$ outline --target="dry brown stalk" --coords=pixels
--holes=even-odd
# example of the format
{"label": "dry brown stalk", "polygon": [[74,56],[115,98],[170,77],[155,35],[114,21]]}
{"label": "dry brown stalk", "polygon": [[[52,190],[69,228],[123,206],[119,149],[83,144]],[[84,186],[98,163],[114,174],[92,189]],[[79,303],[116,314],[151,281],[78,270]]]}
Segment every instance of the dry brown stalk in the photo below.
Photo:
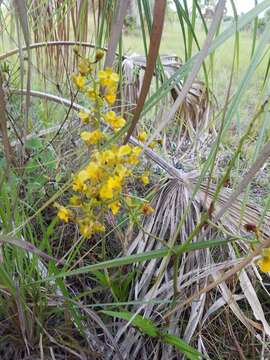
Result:
{"label": "dry brown stalk", "polygon": [[0,73],[0,132],[1,132],[4,151],[8,164],[16,165],[15,164],[15,160],[13,155],[12,148],[9,141],[8,135],[7,124],[6,112],[5,93],[3,87],[3,75],[1,71]]}

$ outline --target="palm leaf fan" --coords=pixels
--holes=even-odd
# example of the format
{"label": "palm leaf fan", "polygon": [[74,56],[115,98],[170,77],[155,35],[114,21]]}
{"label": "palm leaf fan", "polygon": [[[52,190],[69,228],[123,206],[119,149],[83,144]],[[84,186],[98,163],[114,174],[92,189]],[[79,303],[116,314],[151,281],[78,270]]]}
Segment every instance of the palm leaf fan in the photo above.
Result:
{"label": "palm leaf fan", "polygon": [[[182,181],[178,179],[169,179],[161,182],[158,186],[151,204],[157,211],[145,219],[139,232],[128,248],[128,254],[139,253],[173,245],[172,240],[184,212],[188,207],[188,212],[176,240],[178,244],[185,242],[195,227],[201,220],[202,212],[208,210],[213,199],[215,189],[202,184],[195,198],[191,201],[192,185],[197,180],[185,174]],[[218,309],[228,304],[232,312],[247,328],[255,336],[260,338],[256,326],[261,323],[266,333],[270,336],[270,330],[264,316],[263,307],[257,296],[252,283],[258,274],[255,265],[249,269],[242,272],[239,283],[236,288],[240,293],[234,294],[225,283],[207,295],[206,293],[190,303],[188,307],[181,308],[174,313],[166,325],[169,332],[182,338],[187,341],[197,341],[200,349],[207,353],[201,337],[196,332],[201,323],[210,316],[208,310],[214,308]],[[147,304],[133,306],[129,311],[140,314],[158,323],[162,321],[162,315],[168,308],[168,303],[172,303],[175,295],[174,270],[175,259],[172,255],[161,260],[153,259],[137,267],[137,275],[130,293],[130,299],[151,302]],[[177,271],[177,289],[180,294],[180,299],[185,299],[207,285],[210,280],[217,277],[223,269],[238,262],[234,248],[228,241],[228,246],[220,249],[211,250],[205,249],[185,254],[179,259],[179,265]],[[250,203],[242,210],[242,201],[240,200],[230,208],[226,217],[221,219],[207,234],[208,238],[240,235],[235,245],[243,255],[250,250],[244,239],[247,235],[244,224],[251,222],[260,223],[262,210]],[[133,328],[126,330],[122,321],[116,321],[116,326],[119,345],[128,358],[139,359],[156,352],[160,353],[158,359],[178,359],[179,355],[175,349],[163,344],[158,339],[151,341]],[[224,188],[218,197],[215,208],[215,213],[220,209],[230,194],[231,190]],[[262,227],[262,232],[264,237],[270,236],[270,214],[265,214]],[[253,319],[249,319],[236,303],[245,300],[253,313]],[[197,234],[192,241],[197,241],[201,234]],[[158,300],[159,304],[154,304],[153,300]]]}

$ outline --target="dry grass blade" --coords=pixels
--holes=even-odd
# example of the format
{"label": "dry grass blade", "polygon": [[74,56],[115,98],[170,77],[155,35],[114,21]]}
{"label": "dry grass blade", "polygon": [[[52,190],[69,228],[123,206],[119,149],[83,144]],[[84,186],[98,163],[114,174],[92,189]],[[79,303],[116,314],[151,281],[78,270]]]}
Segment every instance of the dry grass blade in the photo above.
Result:
{"label": "dry grass blade", "polygon": [[131,124],[128,130],[127,135],[125,139],[125,144],[132,134],[135,128],[138,121],[144,105],[151,83],[154,72],[156,61],[158,55],[163,28],[165,15],[166,4],[166,0],[156,0],[154,8],[152,30],[151,30],[149,50],[147,58],[147,62],[144,77],[143,82],[138,101],[137,105],[135,109]]}
{"label": "dry grass blade", "polygon": [[30,351],[28,341],[29,329],[29,325],[27,323],[24,312],[23,305],[21,302],[20,291],[18,284],[16,284],[16,295],[15,299],[17,307],[18,313],[19,324],[24,343],[27,350],[28,356],[30,355]]}
{"label": "dry grass blade", "polygon": [[106,55],[104,67],[112,67],[115,55],[118,42],[119,41],[123,26],[125,17],[129,3],[129,1],[123,0],[118,0],[117,5],[116,16],[112,26],[109,40],[108,45],[108,50]]}
{"label": "dry grass blade", "polygon": [[30,35],[28,23],[27,9],[25,0],[13,0],[14,2],[16,12],[20,22],[24,37],[25,43],[27,46],[28,48],[30,44]]}
{"label": "dry grass blade", "polygon": [[87,314],[103,331],[104,333],[108,338],[111,342],[113,347],[114,347],[115,352],[118,359],[123,360],[123,357],[117,344],[114,338],[109,331],[106,326],[97,314],[80,303],[74,302],[77,306]]}
{"label": "dry grass blade", "polygon": [[[30,95],[29,90],[30,92],[31,78],[31,54],[29,46],[31,42],[31,37],[28,22],[27,8],[25,0],[13,0],[14,2],[15,8],[23,33],[28,55],[27,70],[27,85],[26,83],[27,89],[26,101],[25,114],[26,112],[25,123],[23,128],[24,138],[28,133],[28,129],[29,125],[28,123],[29,119],[30,99]],[[23,61],[21,59],[21,71],[23,71],[24,65]],[[21,48],[20,51],[22,52]],[[22,46],[19,47],[22,48]]]}
{"label": "dry grass blade", "polygon": [[[267,336],[270,336],[270,327],[265,317],[265,315],[261,304],[254,288],[246,271],[242,270],[239,274],[239,280],[241,288],[253,312],[254,316],[254,318],[258,320],[263,326],[263,328]],[[230,252],[235,258],[237,258],[233,249],[229,244]]]}
{"label": "dry grass blade", "polygon": [[62,264],[64,263],[60,260],[55,259],[52,257],[43,252],[38,249],[32,244],[24,240],[20,240],[15,238],[11,238],[1,234],[0,237],[0,243],[5,243],[16,246],[26,251],[34,254],[47,260],[51,260],[58,263]]}
{"label": "dry grass blade", "polygon": [[[187,95],[179,109],[176,113],[174,119],[177,124],[179,124],[180,131],[178,133],[178,137],[177,141],[179,149],[183,147],[183,143],[190,143],[194,144],[197,139],[201,136],[202,138],[201,140],[202,142],[207,135],[207,131],[209,119],[210,104],[209,97],[205,84],[201,81],[195,80],[192,85]],[[182,90],[182,86],[178,86],[177,90],[172,89],[178,94],[172,93],[173,97],[176,101]]]}
{"label": "dry grass blade", "polygon": [[[262,167],[266,161],[270,156],[270,142],[269,142],[265,144],[256,160],[247,172],[243,175],[242,179],[236,188],[230,195],[223,205],[215,215],[214,215],[213,220],[216,224],[221,219],[224,214],[228,211],[237,200],[241,194],[246,188],[251,181],[257,173]],[[204,232],[203,236],[206,235],[209,230],[208,229]],[[241,218],[240,215],[239,213],[239,218]],[[204,195],[207,196],[207,193]]]}
{"label": "dry grass blade", "polygon": [[[237,199],[236,198],[234,202],[230,202],[230,206],[226,207],[227,215],[221,218],[217,219],[217,216],[228,202],[228,200],[233,198],[233,191],[228,188],[223,188],[220,193],[217,201],[215,207],[213,214],[216,222],[221,222],[232,234],[236,234],[240,232],[246,233],[245,224],[255,224],[259,226],[262,239],[266,239],[270,237],[270,214],[268,213],[264,214],[263,209],[256,205],[252,202],[247,203],[243,209],[242,199]],[[208,209],[210,207],[215,195],[215,187],[212,185],[211,187],[207,187],[206,184],[201,184],[200,189],[200,194],[198,194],[202,201],[204,201],[207,194],[207,199],[205,205]]]}

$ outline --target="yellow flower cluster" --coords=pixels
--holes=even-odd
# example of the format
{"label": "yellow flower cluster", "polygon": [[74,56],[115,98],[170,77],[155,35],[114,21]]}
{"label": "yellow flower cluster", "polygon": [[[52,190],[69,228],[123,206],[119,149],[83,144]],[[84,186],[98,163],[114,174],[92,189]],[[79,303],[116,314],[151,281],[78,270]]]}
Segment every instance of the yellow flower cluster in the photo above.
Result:
{"label": "yellow flower cluster", "polygon": [[[131,166],[134,162],[134,158],[138,159],[141,149],[137,147],[133,147],[129,145],[116,146],[112,145],[107,149],[102,151],[94,150],[91,157],[91,161],[81,170],[73,178],[72,188],[77,194],[71,197],[70,202],[72,210],[59,205],[58,213],[58,217],[62,220],[66,222],[70,219],[78,223],[81,234],[86,237],[90,237],[92,234],[105,231],[104,222],[104,218],[110,211],[114,216],[118,213],[121,207],[121,203],[125,201],[122,195],[122,190],[126,183],[127,179],[132,173]],[[150,214],[144,210],[144,214]]]}
{"label": "yellow flower cluster", "polygon": [[262,258],[258,261],[258,265],[259,265],[261,271],[264,272],[270,272],[270,248],[268,248],[263,250]]}
{"label": "yellow flower cluster", "polygon": [[[127,186],[128,178],[135,176],[132,167],[139,163],[140,147],[128,145],[121,146],[107,142],[109,136],[102,128],[100,120],[108,124],[113,131],[118,131],[125,126],[126,122],[124,118],[116,114],[111,108],[115,101],[119,79],[119,75],[109,68],[97,72],[97,78],[95,78],[93,65],[101,59],[103,53],[97,51],[95,59],[92,63],[83,57],[78,64],[78,74],[73,75],[73,81],[79,92],[86,95],[91,102],[89,111],[81,110],[79,116],[84,126],[89,126],[89,130],[82,131],[80,137],[89,148],[91,157],[85,167],[75,174],[72,180],[72,188],[75,193],[70,198],[68,207],[57,204],[58,212],[58,218],[64,222],[73,221],[78,224],[81,234],[87,238],[96,233],[101,233],[105,231],[105,219],[111,213],[115,216],[123,207],[131,209],[130,198],[123,195],[123,189]],[[147,202],[140,206],[141,213],[148,215],[154,211]],[[149,172],[144,172],[140,177],[141,182],[146,186],[149,182]]]}
{"label": "yellow flower cluster", "polygon": [[[119,80],[118,74],[114,72],[111,68],[107,68],[103,70],[98,71],[98,82],[95,81],[95,87],[87,87],[87,76],[92,75],[93,68],[92,67],[92,63],[85,59],[83,59],[79,62],[78,67],[79,73],[72,76],[73,81],[79,91],[84,91],[91,101],[92,100],[98,102],[99,106],[103,106],[103,99],[111,106],[115,103],[116,99],[117,88]],[[102,57],[97,55],[95,62],[99,61]],[[102,86],[104,90],[101,97],[101,92],[99,91]],[[82,114],[82,118],[85,118],[86,114]]]}
{"label": "yellow flower cluster", "polygon": [[[148,136],[146,132],[144,131],[142,131],[138,133],[137,139],[142,142],[146,142],[146,141],[148,138]],[[160,140],[153,140],[148,146],[150,147],[148,148],[154,149],[158,144],[159,142],[160,144]]]}
{"label": "yellow flower cluster", "polygon": [[81,137],[84,142],[88,145],[93,145],[98,143],[101,139],[105,138],[105,135],[98,129],[90,132],[88,131],[84,131],[81,133]]}
{"label": "yellow flower cluster", "polygon": [[124,118],[120,116],[117,116],[114,111],[110,111],[104,116],[104,120],[114,129],[117,130],[121,128],[125,125],[126,122]]}

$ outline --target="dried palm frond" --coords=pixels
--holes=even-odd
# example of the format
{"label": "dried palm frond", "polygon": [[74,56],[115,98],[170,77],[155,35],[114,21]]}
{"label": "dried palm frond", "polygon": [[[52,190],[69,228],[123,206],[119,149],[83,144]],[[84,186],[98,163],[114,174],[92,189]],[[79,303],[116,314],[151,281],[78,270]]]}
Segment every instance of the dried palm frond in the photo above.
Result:
{"label": "dried palm frond", "polygon": [[[174,119],[176,127],[172,140],[176,143],[176,148],[174,151],[174,157],[181,159],[186,158],[188,154],[192,151],[202,147],[205,142],[210,136],[212,131],[209,127],[210,111],[210,105],[209,94],[203,81],[195,80],[186,98],[181,107],[177,112]],[[172,95],[175,100],[181,91],[181,85],[178,85],[176,90],[172,89]]]}
{"label": "dried palm frond", "polygon": [[[209,131],[209,123],[211,107],[211,102],[209,93],[205,85],[201,80],[194,81],[190,90],[182,105],[175,115],[174,130],[170,141],[176,144],[176,148],[172,149],[175,157],[187,156],[187,152],[191,152],[197,147],[202,145],[213,130]],[[130,110],[134,107],[138,100],[142,84],[142,80],[146,64],[146,60],[144,56],[135,54],[126,57],[122,63],[122,69],[124,78],[123,89],[128,110]],[[174,73],[182,64],[181,59],[175,56],[162,55],[160,57],[163,67],[165,76],[171,77]],[[168,102],[175,101],[181,91],[183,83],[180,83],[171,90],[171,97]]]}
{"label": "dried palm frond", "polygon": [[[130,293],[130,299],[149,301],[150,303],[133,307],[131,313],[138,313],[158,323],[162,322],[162,315],[177,294],[178,303],[205,287],[210,278],[216,279],[222,270],[238,262],[233,246],[229,242],[227,247],[220,251],[205,249],[182,255],[180,259],[175,283],[175,256],[162,259],[153,259],[137,267],[137,275]],[[190,199],[191,194],[189,182],[194,182],[194,178],[186,175],[183,181],[175,178],[160,182],[151,204],[157,210],[151,216],[146,218],[137,236],[130,245],[127,254],[140,253],[173,245],[172,240],[183,215],[188,207],[185,219],[181,224],[180,232],[176,240],[178,244],[185,242],[195,227],[201,220],[202,212],[209,208],[214,196],[214,187],[207,188],[203,183],[194,199]],[[255,277],[258,273],[254,266],[241,272],[238,283],[236,278],[233,288],[224,282],[216,290],[216,296],[208,298],[207,294],[203,294],[189,304],[189,307],[178,308],[171,317],[167,326],[169,332],[180,337],[189,342],[197,339],[199,348],[204,351],[203,339],[198,334],[198,327],[203,325],[210,315],[222,307],[228,305],[232,312],[249,331],[261,341],[258,329],[262,329],[270,337],[270,328],[265,318],[263,307],[258,298],[253,284]],[[240,199],[229,210],[227,216],[223,218],[207,234],[208,239],[214,236],[231,236],[240,235],[235,244],[243,256],[250,249],[244,238],[247,234],[244,225],[251,222],[258,223],[262,222],[261,231],[264,237],[270,237],[270,214],[266,214],[261,220],[262,210],[250,202],[242,211],[242,203]],[[178,358],[177,353],[171,348],[161,343],[157,340],[151,342],[144,336],[132,329],[127,330],[122,321],[118,321],[115,325],[118,330],[116,335],[120,348],[124,351],[126,358],[138,359],[150,354],[158,348],[159,359]],[[219,196],[214,211],[218,212],[230,194],[230,189],[223,188]],[[238,305],[239,300],[245,301],[249,304],[253,319],[249,318]],[[191,240],[195,242],[201,236],[198,234]],[[219,291],[222,301],[215,299]],[[159,300],[159,305],[150,302],[151,300]],[[236,289],[241,293],[233,294]]]}
{"label": "dried palm frond", "polygon": [[[145,56],[139,55],[135,53],[125,57],[122,63],[122,68],[124,80],[123,85],[126,103],[132,105],[136,104],[141,90],[142,80],[146,66],[146,60]],[[162,55],[160,57],[166,76],[170,76],[178,69],[182,62],[177,56]]]}

